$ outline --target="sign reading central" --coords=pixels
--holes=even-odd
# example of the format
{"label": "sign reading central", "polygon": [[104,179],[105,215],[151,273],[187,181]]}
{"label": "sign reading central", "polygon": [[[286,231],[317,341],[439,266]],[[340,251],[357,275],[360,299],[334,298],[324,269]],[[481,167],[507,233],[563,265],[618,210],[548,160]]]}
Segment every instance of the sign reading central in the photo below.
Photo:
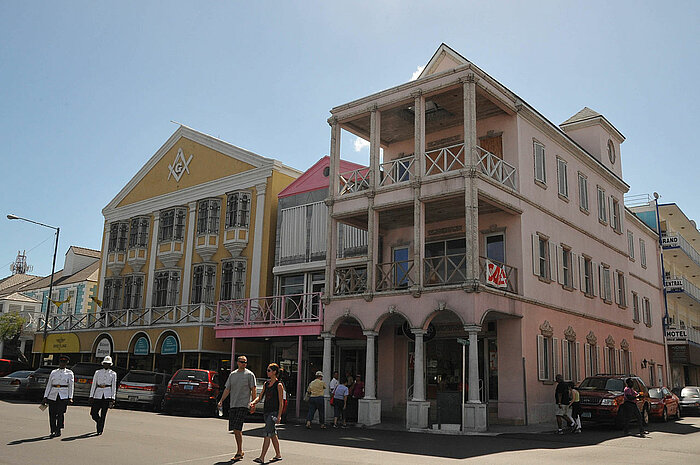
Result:
{"label": "sign reading central", "polygon": [[188,167],[193,157],[192,153],[186,161],[183,150],[180,147],[172,165],[168,165],[169,171],[168,180],[173,176],[178,183],[184,173],[190,174]]}

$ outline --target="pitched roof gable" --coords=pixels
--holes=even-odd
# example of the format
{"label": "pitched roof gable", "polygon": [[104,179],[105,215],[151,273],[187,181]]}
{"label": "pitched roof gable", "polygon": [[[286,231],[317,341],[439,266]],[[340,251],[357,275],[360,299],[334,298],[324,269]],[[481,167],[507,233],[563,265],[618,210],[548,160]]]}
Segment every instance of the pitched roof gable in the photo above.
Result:
{"label": "pitched roof gable", "polygon": [[562,129],[566,126],[580,125],[581,123],[588,122],[587,124],[593,123],[597,119],[601,126],[603,126],[606,130],[619,138],[620,142],[624,141],[625,139],[624,135],[604,116],[588,107],[584,107],[584,108],[563,122],[559,125]]}
{"label": "pitched roof gable", "polygon": [[434,54],[417,79],[428,76],[433,74],[460,66],[470,64],[469,60],[468,60],[446,44],[442,43]]}
{"label": "pitched roof gable", "polygon": [[[329,186],[329,177],[323,174],[324,169],[330,166],[330,160],[329,156],[324,156],[278,194],[278,198],[281,198],[322,189],[327,189]],[[365,166],[341,159],[340,162],[339,172],[341,173],[358,169],[365,168]]]}

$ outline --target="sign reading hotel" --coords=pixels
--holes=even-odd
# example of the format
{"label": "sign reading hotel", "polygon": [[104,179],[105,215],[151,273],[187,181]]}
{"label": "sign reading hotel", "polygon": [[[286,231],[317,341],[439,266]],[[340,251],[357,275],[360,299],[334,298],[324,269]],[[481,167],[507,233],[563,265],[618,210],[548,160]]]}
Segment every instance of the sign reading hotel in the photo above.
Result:
{"label": "sign reading hotel", "polygon": [[667,342],[676,342],[683,343],[687,342],[688,337],[686,329],[666,329],[665,333]]}
{"label": "sign reading hotel", "polygon": [[176,182],[179,182],[181,178],[185,173],[190,174],[189,169],[189,165],[193,158],[192,153],[186,160],[182,149],[180,148],[172,164],[169,164],[168,167],[169,171],[168,180],[172,177],[174,178]]}

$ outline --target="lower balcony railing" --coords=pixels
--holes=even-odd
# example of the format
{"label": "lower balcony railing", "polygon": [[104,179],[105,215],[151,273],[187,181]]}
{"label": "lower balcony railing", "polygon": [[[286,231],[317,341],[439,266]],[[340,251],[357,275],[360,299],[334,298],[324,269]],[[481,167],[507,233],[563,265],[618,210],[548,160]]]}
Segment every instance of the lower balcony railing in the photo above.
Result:
{"label": "lower balcony railing", "polygon": [[464,283],[466,280],[466,254],[449,254],[451,255],[429,257],[424,259],[424,276],[425,280],[424,285],[427,287],[441,286]]}
{"label": "lower balcony railing", "polygon": [[[79,314],[50,314],[48,329],[52,331],[68,331],[84,329],[143,327],[153,326],[213,323],[216,316],[213,306],[206,304],[192,304],[188,305],[180,305],[139,309],[102,310],[98,312],[94,312]],[[43,329],[43,316],[39,324],[39,328]]]}
{"label": "lower balcony railing", "polygon": [[408,181],[415,177],[414,166],[415,159],[413,155],[389,161],[381,164],[380,167],[380,186],[384,186]]}
{"label": "lower balcony railing", "polygon": [[245,327],[268,326],[281,326],[293,324],[321,324],[323,316],[323,305],[321,301],[321,293],[308,293],[302,294],[287,295],[223,301],[218,301],[216,316],[216,327]]}
{"label": "lower balcony railing", "polygon": [[517,294],[517,268],[483,257],[479,257],[480,273],[480,282],[487,286],[497,288]]}

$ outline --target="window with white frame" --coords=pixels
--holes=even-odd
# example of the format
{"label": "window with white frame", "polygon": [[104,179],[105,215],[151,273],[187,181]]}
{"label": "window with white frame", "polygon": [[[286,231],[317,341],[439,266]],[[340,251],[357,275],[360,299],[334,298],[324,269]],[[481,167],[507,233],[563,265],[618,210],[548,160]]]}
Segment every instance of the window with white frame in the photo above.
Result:
{"label": "window with white frame", "polygon": [[557,158],[557,168],[558,190],[558,194],[564,197],[568,198],[568,180],[567,165],[566,161],[560,158]]}
{"label": "window with white frame", "polygon": [[612,303],[612,288],[610,266],[603,264],[600,267],[601,293],[601,298],[607,303]]}
{"label": "window with white frame", "polygon": [[167,270],[157,272],[154,277],[153,306],[156,307],[170,306],[177,305],[177,299],[179,292],[180,274],[180,270]]}
{"label": "window with white frame", "polygon": [[621,359],[620,357],[621,364],[621,368],[620,366],[621,373],[623,373],[627,374],[632,372],[631,367],[631,363],[630,354],[629,350],[623,349],[621,353]]}
{"label": "window with white frame", "polygon": [[537,335],[538,365],[538,381],[552,382],[554,381],[558,364],[558,339],[554,338],[550,335]]}
{"label": "window with white frame", "polygon": [[232,192],[227,195],[226,218],[225,228],[243,227],[244,228],[249,226],[250,215],[251,193],[246,191],[239,192]]}
{"label": "window with white frame", "polygon": [[546,184],[545,152],[544,145],[538,142],[534,142],[533,146],[534,154],[534,162],[535,180]]}
{"label": "window with white frame", "polygon": [[601,187],[597,185],[597,196],[598,214],[598,218],[600,222],[607,223],[607,211],[605,190]]}
{"label": "window with white frame", "polygon": [[143,284],[143,276],[139,275],[133,275],[124,277],[124,292],[123,307],[128,309],[141,308],[142,304]]}
{"label": "window with white frame", "polygon": [[628,244],[628,253],[630,258],[633,259],[635,258],[634,247],[634,235],[632,231],[628,230],[627,232]]}
{"label": "window with white frame", "polygon": [[623,271],[617,270],[615,275],[616,283],[616,303],[622,308],[627,308],[627,280]]}
{"label": "window with white frame", "polygon": [[122,285],[123,283],[121,278],[109,278],[105,280],[103,295],[103,301],[102,310],[118,310],[122,308],[121,302],[122,294]]}
{"label": "window with white frame", "polygon": [[533,268],[534,274],[545,280],[549,280],[552,278],[551,261],[553,252],[550,252],[549,239],[538,234],[533,234]]}
{"label": "window with white frame", "polygon": [[594,269],[592,260],[588,257],[583,256],[582,285],[582,289],[585,294],[589,296],[593,296],[595,292],[594,287]]}
{"label": "window with white frame", "polygon": [[221,199],[206,199],[198,202],[197,229],[197,235],[210,234],[218,234],[219,230],[220,215],[221,203]]}
{"label": "window with white frame", "polygon": [[640,319],[639,297],[637,293],[636,292],[632,292],[632,296],[633,316],[633,320],[635,323],[639,323]]}
{"label": "window with white frame", "polygon": [[130,219],[129,244],[129,248],[142,247],[147,247],[149,234],[150,219],[147,217],[139,217]]}
{"label": "window with white frame", "polygon": [[610,140],[609,139],[607,146],[608,152],[608,156],[611,163],[612,164],[614,164],[616,159],[615,148],[614,143]]}
{"label": "window with white frame", "polygon": [[618,200],[611,196],[610,199],[610,225],[612,229],[616,232],[621,233],[622,231],[621,227],[622,221],[620,209],[620,205]]}
{"label": "window with white frame", "polygon": [[599,373],[599,361],[598,348],[597,344],[586,343],[584,346],[584,350],[585,376],[593,376]]}
{"label": "window with white frame", "polygon": [[222,266],[221,289],[220,300],[226,300],[241,299],[245,298],[246,261],[241,260],[231,260],[223,262]]}
{"label": "window with white frame", "polygon": [[639,240],[640,254],[640,259],[641,265],[644,269],[647,266],[646,253],[645,241],[644,240],[640,238]]}
{"label": "window with white frame", "polygon": [[644,324],[649,327],[653,326],[652,325],[651,310],[650,300],[644,296],[643,301],[643,312]]}
{"label": "window with white frame", "polygon": [[566,288],[570,289],[575,287],[574,282],[575,273],[574,256],[570,248],[563,245],[560,248],[560,256],[558,265],[559,269],[559,282]]}
{"label": "window with white frame", "polygon": [[108,246],[108,252],[125,251],[126,249],[128,237],[128,222],[123,222],[115,222],[110,225],[110,230]]}
{"label": "window with white frame", "polygon": [[562,375],[565,381],[573,382],[577,382],[579,377],[578,374],[579,357],[578,352],[578,343],[572,340],[565,339],[561,341],[562,349]]}
{"label": "window with white frame", "polygon": [[200,303],[213,304],[215,299],[215,295],[216,267],[212,264],[198,264],[193,267],[192,284],[191,303],[194,304]]}
{"label": "window with white frame", "polygon": [[172,208],[160,212],[159,227],[159,242],[172,241],[181,241],[184,237],[184,233],[186,213],[186,208]]}
{"label": "window with white frame", "polygon": [[580,209],[586,212],[590,211],[589,210],[588,191],[588,182],[587,177],[583,174],[579,172],[578,174],[579,200],[579,205]]}

